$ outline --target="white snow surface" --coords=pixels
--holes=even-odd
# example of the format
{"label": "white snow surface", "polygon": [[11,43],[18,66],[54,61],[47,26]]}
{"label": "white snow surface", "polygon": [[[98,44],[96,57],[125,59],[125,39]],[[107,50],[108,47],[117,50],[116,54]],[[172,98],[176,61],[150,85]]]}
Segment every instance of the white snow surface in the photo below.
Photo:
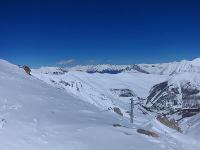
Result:
{"label": "white snow surface", "polygon": [[200,73],[200,58],[196,58],[196,59],[189,61],[187,60],[183,60],[178,62],[174,62],[155,64],[143,64],[123,65],[115,65],[109,64],[89,65],[79,65],[72,67],[62,68],[62,70],[61,71],[59,67],[42,67],[38,69],[34,69],[34,73],[35,72],[51,73],[54,72],[71,71],[90,72],[94,72],[92,73],[98,72],[111,71],[116,72],[120,71],[121,72],[128,72],[139,73],[137,72],[144,73],[155,74],[172,75],[177,73],[192,72]]}
{"label": "white snow surface", "polygon": [[65,89],[69,92],[94,105],[100,108],[106,109],[110,107],[114,107],[115,105],[119,106],[124,109],[128,109],[126,104],[129,103],[129,98],[125,99],[115,95],[110,91],[113,89],[129,89],[139,97],[144,98],[148,95],[149,91],[152,86],[165,80],[169,77],[168,76],[162,75],[157,75],[138,73],[127,73],[125,72],[117,74],[104,74],[96,73],[92,74],[84,72],[74,71],[70,71],[64,74],[58,75],[46,74],[34,72],[32,74],[36,77],[56,87]]}
{"label": "white snow surface", "polygon": [[197,59],[191,60],[193,61],[183,60],[179,62],[174,62],[158,64],[139,64],[140,67],[144,70],[145,70],[150,73],[157,74],[161,74],[170,75],[178,73],[191,72],[193,72],[200,73],[200,58],[195,58]]}
{"label": "white snow surface", "polygon": [[[31,76],[27,75],[22,69],[3,60],[0,60],[0,136],[1,150],[95,150],[120,150],[124,149],[129,150],[137,149],[146,150],[197,150],[200,148],[195,139],[191,138],[194,135],[183,135],[167,128],[156,121],[153,114],[144,115],[137,108],[134,112],[135,116],[134,120],[134,124],[129,124],[128,119],[121,117],[114,113],[99,108],[104,103],[92,105],[89,99],[83,100],[73,92],[73,87],[71,90],[61,89],[60,85],[56,88],[48,84],[38,79],[49,80],[51,76],[43,76],[43,74],[36,73]],[[94,77],[85,73],[81,74],[72,71],[66,75],[60,75],[52,80],[62,79],[63,80],[78,80],[74,85],[80,81],[85,84],[83,84],[85,92],[91,88],[98,90],[103,90],[115,86],[114,88],[124,88],[128,86],[137,94],[141,94],[143,90],[144,97],[151,84],[167,78],[164,75],[162,79],[155,76],[148,76],[141,74],[128,74],[124,73],[115,76],[103,75],[98,74]],[[161,136],[158,138],[154,138],[138,134],[136,131],[137,128],[143,128],[157,132]],[[115,122],[123,125],[117,129],[112,126]],[[87,85],[90,81],[92,85]],[[97,86],[102,87],[97,89]],[[94,83],[94,78],[96,79]]]}

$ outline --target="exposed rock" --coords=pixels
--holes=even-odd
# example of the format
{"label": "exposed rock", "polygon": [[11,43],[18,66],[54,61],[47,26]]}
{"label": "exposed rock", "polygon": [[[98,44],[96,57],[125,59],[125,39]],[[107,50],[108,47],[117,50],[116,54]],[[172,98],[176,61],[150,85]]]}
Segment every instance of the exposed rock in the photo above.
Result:
{"label": "exposed rock", "polygon": [[132,67],[128,68],[125,69],[130,70],[128,69],[133,70],[135,70],[142,73],[149,74],[149,72],[145,70],[144,70],[138,65],[133,65]]}
{"label": "exposed rock", "polygon": [[58,82],[66,86],[71,86],[71,84],[65,81],[62,80]]}
{"label": "exposed rock", "polygon": [[199,113],[200,113],[200,109],[190,108],[185,108],[187,109],[182,109],[181,112],[182,117],[184,118],[193,116]]}
{"label": "exposed rock", "polygon": [[153,137],[159,137],[159,135],[157,133],[150,131],[142,129],[137,129],[137,132],[141,134],[142,134]]}
{"label": "exposed rock", "polygon": [[2,119],[0,119],[0,127],[2,130],[7,122],[4,118]]}
{"label": "exposed rock", "polygon": [[31,69],[27,66],[25,65],[22,67],[28,75],[31,75]]}
{"label": "exposed rock", "polygon": [[169,85],[167,81],[162,83],[161,83],[154,86],[153,87],[150,92],[149,96],[147,98],[147,105],[151,107],[151,108],[159,111],[162,110],[170,110],[173,105],[173,107],[179,105],[179,107],[182,107],[182,103],[180,103],[178,95],[179,93],[178,89],[175,87],[171,87],[173,86]]}
{"label": "exposed rock", "polygon": [[185,83],[181,88],[182,94],[183,104],[183,108],[200,108],[200,97],[199,93],[200,95],[200,90],[189,82]]}
{"label": "exposed rock", "polygon": [[111,92],[116,95],[120,97],[135,97],[136,95],[132,90],[128,89],[110,89]]}
{"label": "exposed rock", "polygon": [[177,122],[173,119],[169,120],[167,117],[163,116],[159,116],[161,115],[157,116],[157,120],[168,127],[176,130],[181,133],[182,133],[182,131],[178,124],[178,122]]}
{"label": "exposed rock", "polygon": [[122,127],[122,125],[118,124],[113,124],[113,127]]}
{"label": "exposed rock", "polygon": [[148,97],[147,96],[146,106],[154,110],[160,111],[164,111],[164,110],[169,112],[170,111],[174,112],[178,109],[188,108],[192,108],[199,109],[200,107],[200,89],[198,83],[191,83],[188,81],[182,80],[179,82],[174,82],[176,81],[170,82],[166,81],[166,82],[161,83],[154,86],[153,87],[150,91],[150,93]]}
{"label": "exposed rock", "polygon": [[123,72],[133,71],[134,72],[139,72],[147,74],[148,74],[150,73],[144,70],[138,65],[134,64],[135,65],[92,65],[82,66],[78,66],[71,68],[71,70],[82,71],[82,72],[93,73],[100,73],[117,74]]}
{"label": "exposed rock", "polygon": [[123,116],[123,114],[120,109],[121,108],[115,107],[113,109],[114,112],[121,116]]}

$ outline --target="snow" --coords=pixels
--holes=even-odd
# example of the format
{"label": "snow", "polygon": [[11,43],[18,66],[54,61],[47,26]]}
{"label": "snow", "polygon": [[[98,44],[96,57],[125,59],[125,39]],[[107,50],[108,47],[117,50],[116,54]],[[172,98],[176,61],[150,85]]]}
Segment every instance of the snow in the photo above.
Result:
{"label": "snow", "polygon": [[[149,88],[154,84],[166,78],[167,77],[160,78],[156,75],[152,75],[129,73],[125,73],[113,75],[105,74],[90,74],[71,71],[62,75],[52,75],[40,73],[33,73],[34,76],[27,75],[24,70],[3,60],[0,60],[0,138],[1,150],[60,150],[103,150],[120,150],[124,149],[129,150],[135,149],[150,150],[180,150],[189,149],[181,139],[188,138],[189,135],[184,135],[174,136],[170,131],[167,135],[161,130],[166,130],[166,126],[159,126],[159,123],[155,121],[154,114],[144,115],[139,109],[135,109],[134,114],[134,124],[129,124],[128,117],[123,117],[99,107],[101,105],[110,105],[102,102],[98,105],[93,105],[89,99],[85,99],[84,93],[92,89],[95,93],[108,92],[109,87],[122,88],[129,87],[137,94],[146,95]],[[62,90],[60,85],[54,86],[47,84],[51,82],[50,78],[56,80],[63,79],[61,80],[72,81],[77,80],[77,85],[80,80],[84,87],[82,93],[83,97],[77,96],[74,88],[66,89]],[[136,132],[136,128],[145,128],[159,133],[160,137],[158,138],[149,137]],[[115,123],[122,124],[122,127],[115,128],[111,126]],[[194,140],[192,140],[192,144],[191,149],[198,150],[197,145],[193,144]]]}
{"label": "snow", "polygon": [[190,118],[185,118],[181,123],[183,130],[184,128],[185,134],[189,135],[189,136],[194,138],[199,141],[200,139],[200,134],[199,136],[200,128],[200,114],[198,114]]}
{"label": "snow", "polygon": [[42,67],[39,69],[35,69],[35,72],[47,74],[49,73],[53,74],[54,73],[61,73],[62,75],[63,72],[61,68],[57,67]]}
{"label": "snow", "polygon": [[99,73],[112,73],[112,71],[114,75],[116,73],[127,72],[138,73],[155,74],[172,75],[178,73],[191,72],[196,73],[200,73],[200,58],[196,58],[196,59],[190,61],[186,60],[183,60],[178,62],[174,62],[155,64],[142,64],[122,65],[103,64],[95,65],[78,65],[73,67],[67,68],[62,68],[63,70],[59,70],[62,69],[58,67],[41,67],[40,69],[36,69],[33,71],[37,72],[50,73],[59,71],[58,72],[65,70],[66,71],[78,71],[82,72]]}
{"label": "snow", "polygon": [[139,65],[142,69],[147,71],[152,74],[161,74],[170,75],[178,73],[191,72],[196,73],[194,72],[199,73],[200,73],[200,58],[195,58],[197,59],[191,60],[193,61],[183,60],[179,62],[162,63],[160,64],[139,64]]}
{"label": "snow", "polygon": [[192,60],[193,65],[198,66],[200,66],[200,58],[195,58],[197,59]]}
{"label": "snow", "polygon": [[166,80],[169,76],[161,75],[157,75],[138,73],[129,73],[125,72],[117,74],[106,74],[96,73],[92,74],[84,72],[74,71],[70,71],[64,74],[58,75],[47,74],[35,72],[32,73],[34,76],[42,80],[55,87],[62,88],[66,90],[66,91],[75,95],[81,99],[94,105],[100,108],[106,109],[111,107],[112,109],[116,105],[122,109],[127,110],[129,106],[130,98],[121,98],[113,94],[112,89],[128,89],[138,96],[142,98],[146,98],[152,86],[156,84]]}
{"label": "snow", "polygon": [[98,71],[100,72],[107,69],[114,70],[124,70],[128,67],[131,67],[131,65],[115,65],[107,64],[104,64],[100,65],[89,65],[83,66],[81,65],[73,67],[70,68],[71,71],[85,71],[83,72],[90,71]]}

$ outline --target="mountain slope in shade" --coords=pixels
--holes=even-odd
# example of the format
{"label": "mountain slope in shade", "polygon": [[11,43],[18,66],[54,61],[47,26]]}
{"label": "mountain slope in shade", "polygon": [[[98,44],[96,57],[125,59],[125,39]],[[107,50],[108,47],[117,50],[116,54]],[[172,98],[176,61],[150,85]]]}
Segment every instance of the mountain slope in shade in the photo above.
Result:
{"label": "mountain slope in shade", "polygon": [[147,98],[147,103],[146,101],[147,106],[158,110],[173,110],[185,108],[200,108],[200,78],[198,73],[190,73],[186,72],[188,73],[177,74],[173,76],[168,80],[164,82],[158,84],[154,86],[153,87],[150,92],[149,96]]}

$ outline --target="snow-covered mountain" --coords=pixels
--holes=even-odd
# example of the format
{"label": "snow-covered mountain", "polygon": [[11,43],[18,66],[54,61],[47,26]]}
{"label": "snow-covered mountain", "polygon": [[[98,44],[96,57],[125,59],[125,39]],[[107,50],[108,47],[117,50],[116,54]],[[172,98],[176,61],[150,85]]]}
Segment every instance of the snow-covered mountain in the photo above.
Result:
{"label": "snow-covered mountain", "polygon": [[[124,71],[116,74],[102,73],[92,73],[68,69],[53,68],[49,67],[33,71],[31,76],[25,73],[24,69],[0,59],[0,140],[2,150],[8,150],[12,149],[19,150],[66,150],[92,150],[94,149],[99,150],[106,149],[104,150],[138,149],[147,150],[151,149],[156,150],[164,150],[168,149],[173,150],[198,150],[200,146],[197,141],[200,141],[198,123],[199,125],[199,115],[191,118],[189,120],[185,119],[181,120],[181,125],[183,129],[183,134],[167,127],[156,120],[156,113],[145,110],[142,106],[146,101],[150,90],[153,86],[166,81],[179,81],[170,75],[150,74],[139,72]],[[130,108],[130,98],[134,98],[134,123],[130,125],[128,112]],[[139,134],[136,130],[141,128],[156,133],[159,137],[155,138]],[[198,88],[198,72],[190,80],[190,82],[195,81]],[[182,77],[176,76],[181,81],[191,75],[188,72],[188,76],[184,75]],[[116,110],[120,110],[123,116],[113,112]]]}
{"label": "snow-covered mountain", "polygon": [[196,58],[198,59],[195,59],[191,61],[183,60],[179,62],[164,63],[160,64],[139,64],[138,66],[142,69],[150,73],[155,74],[161,74],[170,75],[179,73],[188,72],[193,72],[200,73],[200,58]]}
{"label": "snow-covered mountain", "polygon": [[68,71],[67,73],[54,75],[50,73],[51,74],[46,74],[33,72],[32,74],[36,77],[57,88],[64,89],[68,92],[73,94],[81,99],[94,105],[102,109],[109,109],[117,106],[121,108],[125,112],[129,110],[130,98],[135,97],[133,98],[141,100],[146,98],[151,87],[156,84],[166,80],[167,76],[163,75],[155,75],[140,73],[128,73],[124,72],[119,74],[110,74],[104,73],[106,74],[97,73],[91,74],[86,72],[72,71]]}
{"label": "snow-covered mountain", "polygon": [[[122,130],[114,128],[112,125],[115,123],[121,123],[120,119],[116,114],[103,111],[94,106],[79,99],[62,90],[53,87],[32,76],[27,75],[24,70],[3,60],[0,60],[0,136],[1,150],[37,150],[66,150],[64,149],[73,150],[87,150],[100,149],[98,150],[107,149],[117,149],[121,150],[123,148],[130,149],[133,145],[140,147],[140,142],[151,146],[152,142],[138,135],[135,131],[131,131],[131,129],[126,129]],[[134,136],[128,136],[124,134],[128,132]],[[135,145],[132,141],[132,138],[136,140]],[[160,148],[159,144],[153,147]],[[123,124],[127,124],[125,120]],[[145,148],[145,146],[141,146],[141,148]]]}
{"label": "snow-covered mountain", "polygon": [[136,64],[132,65],[116,65],[104,64],[102,65],[92,65],[80,66],[76,66],[69,69],[69,70],[74,71],[80,71],[90,73],[104,73],[115,74],[123,72],[137,72],[144,73],[148,74],[148,72],[142,69],[137,65]]}
{"label": "snow-covered mountain", "polygon": [[[66,70],[73,71],[79,71],[91,73],[104,73],[115,74],[123,72],[133,72],[137,73],[156,74],[171,75],[173,74],[187,72],[193,72],[200,73],[200,58],[195,58],[197,59],[191,60],[193,61],[183,60],[179,62],[175,62],[156,64],[142,64],[124,65],[112,65],[108,64],[98,65],[89,65],[81,66],[81,65],[69,68],[66,68],[62,71]],[[40,69],[43,70],[49,70],[51,69],[47,67],[47,68],[44,67]],[[54,69],[59,70],[61,69],[59,68],[54,68]],[[53,71],[53,68],[51,68],[52,69]]]}
{"label": "snow-covered mountain", "polygon": [[170,110],[174,109],[174,111],[177,109],[196,108],[200,108],[200,78],[199,73],[194,73],[184,72],[186,73],[177,74],[173,75],[169,80],[165,81],[154,86],[153,87],[150,91],[150,93],[148,97],[147,98],[147,103],[146,101],[147,107],[150,107],[159,110]]}
{"label": "snow-covered mountain", "polygon": [[[92,149],[101,150],[103,149],[108,150],[114,149],[116,150],[137,148],[147,150],[150,146],[154,149],[164,149],[167,147],[178,150],[182,149],[183,145],[178,142],[174,137],[166,136],[162,133],[159,134],[162,139],[154,139],[138,134],[135,128],[141,126],[145,122],[149,122],[152,118],[150,115],[146,116],[141,114],[142,119],[135,120],[135,124],[131,125],[125,117],[122,121],[120,115],[107,111],[103,111],[97,107],[81,100],[77,97],[60,89],[55,88],[34,77],[29,75],[21,68],[0,59],[0,136],[1,150],[9,150],[13,149],[18,150],[66,150],[94,150]],[[120,124],[124,127],[117,128],[113,127],[113,124]],[[176,144],[168,145],[174,140]]]}
{"label": "snow-covered mountain", "polygon": [[[200,89],[200,78],[198,78],[200,71],[200,57],[191,61],[184,60],[179,62],[166,63],[160,64],[148,64],[126,65],[103,65],[77,66],[70,68],[53,68],[49,69],[44,67],[40,69],[33,70],[34,76],[56,87],[65,89],[69,92],[95,105],[100,108],[107,109],[117,106],[126,112],[128,108],[129,100],[132,96],[133,97],[146,107],[154,108],[156,110],[167,110],[168,111],[172,109],[176,110],[179,108],[200,108],[198,92]],[[126,91],[128,96],[119,96]]]}

